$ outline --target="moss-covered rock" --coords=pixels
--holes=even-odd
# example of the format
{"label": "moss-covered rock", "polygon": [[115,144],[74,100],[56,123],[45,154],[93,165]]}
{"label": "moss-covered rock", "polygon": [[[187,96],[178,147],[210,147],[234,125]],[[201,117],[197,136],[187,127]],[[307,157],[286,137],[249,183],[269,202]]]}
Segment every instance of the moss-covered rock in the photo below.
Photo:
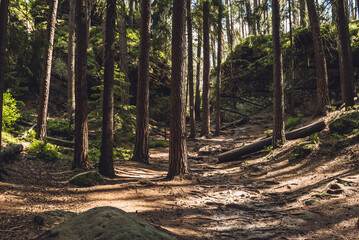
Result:
{"label": "moss-covered rock", "polygon": [[317,144],[310,142],[302,142],[298,144],[298,145],[294,150],[290,156],[290,161],[294,161],[302,159],[306,157],[314,150],[315,150],[318,144]]}
{"label": "moss-covered rock", "polygon": [[34,223],[40,226],[44,226],[47,227],[51,226],[55,224],[58,224],[67,220],[77,215],[76,213],[68,211],[60,210],[56,210],[52,211],[48,211],[40,213],[34,216],[34,220],[33,218]]}
{"label": "moss-covered rock", "polygon": [[146,221],[134,215],[117,208],[111,207],[98,207],[89,210],[74,217],[52,228],[40,236],[35,239],[40,240],[47,240],[51,239],[62,240],[89,240],[95,239],[118,240],[173,240],[176,239],[167,234],[156,229]]}
{"label": "moss-covered rock", "polygon": [[81,173],[71,178],[69,182],[74,185],[80,187],[89,187],[94,186],[100,184],[104,182],[104,179],[98,172],[94,171],[89,171],[91,172],[87,172]]}
{"label": "moss-covered rock", "polygon": [[345,112],[340,115],[332,121],[331,121],[329,125],[330,131],[333,134],[341,134],[339,135],[347,134],[351,133],[354,129],[358,129],[359,127],[359,111],[355,110],[356,111],[351,111]]}

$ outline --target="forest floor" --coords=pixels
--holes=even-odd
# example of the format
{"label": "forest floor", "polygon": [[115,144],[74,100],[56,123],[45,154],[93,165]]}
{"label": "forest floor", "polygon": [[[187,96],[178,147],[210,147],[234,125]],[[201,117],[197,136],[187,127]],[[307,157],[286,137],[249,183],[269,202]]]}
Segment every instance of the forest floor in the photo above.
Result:
{"label": "forest floor", "polygon": [[[151,165],[146,165],[129,161],[121,162],[116,165],[116,178],[98,186],[87,188],[75,188],[67,183],[74,174],[66,163],[60,162],[45,163],[41,161],[28,159],[25,153],[9,163],[6,167],[9,174],[0,185],[0,239],[31,239],[44,232],[48,228],[34,224],[33,218],[38,213],[51,210],[64,210],[79,213],[97,206],[113,206],[136,214],[179,239],[351,239],[359,239],[359,148],[357,144],[348,147],[335,154],[330,152],[330,136],[327,128],[318,134],[322,144],[306,158],[294,163],[289,160],[295,147],[302,139],[287,142],[282,148],[269,151],[262,151],[229,163],[217,164],[215,149],[220,148],[224,151],[253,142],[265,136],[263,132],[271,127],[270,112],[252,117],[248,124],[223,131],[223,135],[219,137],[188,139],[189,162],[191,173],[185,180],[164,181],[168,166],[168,149],[151,149]],[[207,146],[214,147],[208,154],[199,154],[200,149]],[[328,120],[339,112],[334,112],[324,119]]]}

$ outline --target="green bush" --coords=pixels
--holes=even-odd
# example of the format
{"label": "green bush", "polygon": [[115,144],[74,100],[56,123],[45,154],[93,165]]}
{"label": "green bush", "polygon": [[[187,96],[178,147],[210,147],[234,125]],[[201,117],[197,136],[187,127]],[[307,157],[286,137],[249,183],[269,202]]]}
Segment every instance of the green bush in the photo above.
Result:
{"label": "green bush", "polygon": [[51,119],[47,120],[47,132],[49,136],[57,137],[66,139],[67,140],[71,140],[73,139],[74,127],[74,123],[70,128],[68,120],[49,120]]}
{"label": "green bush", "polygon": [[9,90],[7,90],[3,95],[3,116],[2,129],[4,130],[8,130],[12,128],[12,127],[15,123],[17,119],[21,116],[17,107],[17,105],[21,102],[19,102],[13,98]]}
{"label": "green bush", "polygon": [[169,146],[168,142],[164,140],[158,140],[150,139],[149,142],[149,148],[165,148]]}
{"label": "green bush", "polygon": [[302,120],[303,116],[302,114],[298,114],[298,116],[296,117],[292,117],[287,120],[285,124],[285,129],[287,130],[291,130],[300,124]]}
{"label": "green bush", "polygon": [[50,161],[54,161],[59,159],[62,158],[62,154],[58,151],[58,147],[49,143],[48,142],[34,139],[31,144],[28,150],[28,151],[32,156],[43,160]]}

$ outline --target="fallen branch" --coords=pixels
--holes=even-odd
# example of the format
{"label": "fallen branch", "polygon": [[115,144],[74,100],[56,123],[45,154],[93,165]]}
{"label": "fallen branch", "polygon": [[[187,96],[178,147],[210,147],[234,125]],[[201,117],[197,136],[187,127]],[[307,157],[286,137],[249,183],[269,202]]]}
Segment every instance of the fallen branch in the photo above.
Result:
{"label": "fallen branch", "polygon": [[[263,148],[272,144],[272,138],[266,138],[264,139],[259,141],[251,144],[222,153],[217,155],[219,164],[220,163],[225,162],[235,161],[239,159],[240,157],[265,149]],[[316,132],[322,131],[325,127],[326,126],[324,121],[314,123],[303,127],[292,131],[287,133],[286,134],[286,139],[288,140],[292,140],[308,136]]]}
{"label": "fallen branch", "polygon": [[241,118],[241,119],[228,123],[221,127],[221,131],[222,130],[232,127],[240,126],[245,124],[249,122],[249,118]]}
{"label": "fallen branch", "polygon": [[26,150],[30,145],[29,141],[17,144],[8,146],[2,149],[1,149],[0,153],[0,157],[3,158],[5,158],[20,152]]}
{"label": "fallen branch", "polygon": [[35,124],[31,126],[31,128],[27,131],[25,131],[27,132],[18,139],[21,140],[27,137],[27,135],[37,126],[36,122]]}
{"label": "fallen branch", "polygon": [[61,139],[50,137],[46,137],[45,139],[49,142],[60,146],[69,147],[74,147],[75,143],[73,141],[69,141]]}

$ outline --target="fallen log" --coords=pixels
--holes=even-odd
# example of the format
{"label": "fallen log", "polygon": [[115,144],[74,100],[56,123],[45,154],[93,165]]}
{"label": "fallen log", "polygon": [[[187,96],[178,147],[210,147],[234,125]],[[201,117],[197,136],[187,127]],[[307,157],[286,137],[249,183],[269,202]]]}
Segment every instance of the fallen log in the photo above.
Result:
{"label": "fallen log", "polygon": [[30,145],[29,141],[17,144],[8,146],[2,149],[1,148],[0,155],[1,159],[5,158],[20,152],[26,150]]}
{"label": "fallen log", "polygon": [[248,118],[249,116],[239,112],[235,110],[224,108],[223,107],[219,110],[230,112],[238,115],[244,117]]}
{"label": "fallen log", "polygon": [[249,122],[249,118],[241,118],[241,119],[228,123],[221,127],[221,130],[228,129],[226,128],[234,127],[238,126],[243,125]]}
{"label": "fallen log", "polygon": [[46,137],[45,139],[49,142],[60,146],[69,147],[74,147],[74,143],[73,141],[69,141],[61,139],[50,137]]}
{"label": "fallen log", "polygon": [[[262,150],[267,146],[272,145],[272,138],[270,137],[271,138],[266,138],[257,142],[234,149],[217,155],[218,161],[218,163],[228,162],[237,160],[241,157],[258,151]],[[288,140],[292,140],[308,136],[314,133],[321,131],[325,128],[326,125],[324,121],[320,121],[303,127],[292,131],[287,133],[286,134],[286,139]]]}

